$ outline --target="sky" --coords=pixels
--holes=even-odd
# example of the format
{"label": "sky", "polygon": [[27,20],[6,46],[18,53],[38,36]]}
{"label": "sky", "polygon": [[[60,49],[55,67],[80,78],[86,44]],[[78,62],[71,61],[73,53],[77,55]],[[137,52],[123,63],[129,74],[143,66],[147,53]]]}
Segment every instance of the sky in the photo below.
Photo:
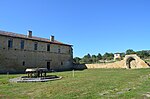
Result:
{"label": "sky", "polygon": [[0,30],[8,31],[23,34],[27,34],[27,30],[32,30],[34,36],[42,37],[44,38],[48,38],[52,35],[54,35],[56,40],[69,44],[73,45],[73,49],[74,57],[82,57],[88,53],[97,55],[99,53],[103,54],[106,52],[110,52],[114,53],[119,52],[124,52],[128,49],[132,49],[136,51],[141,50],[150,50],[150,0],[0,0]]}

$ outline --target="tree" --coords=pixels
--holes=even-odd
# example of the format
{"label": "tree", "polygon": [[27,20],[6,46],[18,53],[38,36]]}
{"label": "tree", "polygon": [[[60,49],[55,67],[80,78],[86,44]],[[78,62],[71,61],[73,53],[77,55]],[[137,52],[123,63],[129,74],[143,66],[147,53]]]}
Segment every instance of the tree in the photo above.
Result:
{"label": "tree", "polygon": [[92,59],[90,54],[88,54],[84,56],[81,61],[83,63],[92,63]]}
{"label": "tree", "polygon": [[97,59],[97,60],[101,60],[102,59],[102,55],[99,53],[98,52]]}
{"label": "tree", "polygon": [[129,49],[126,51],[126,55],[135,54],[137,52],[133,51],[135,50]]}
{"label": "tree", "polygon": [[84,57],[91,58],[91,55],[89,53]]}
{"label": "tree", "polygon": [[106,52],[103,56],[103,60],[112,60],[114,58],[114,54],[112,53],[108,53]]}
{"label": "tree", "polygon": [[92,57],[92,63],[96,63],[97,61],[97,56],[96,55],[92,55],[91,59]]}
{"label": "tree", "polygon": [[125,57],[125,53],[123,52],[119,54],[121,54],[121,57]]}
{"label": "tree", "polygon": [[148,51],[138,51],[136,52],[139,57],[142,58],[149,58],[150,54],[149,55]]}
{"label": "tree", "polygon": [[81,64],[80,63],[81,58],[77,57],[76,56],[73,60],[73,63],[77,64]]}

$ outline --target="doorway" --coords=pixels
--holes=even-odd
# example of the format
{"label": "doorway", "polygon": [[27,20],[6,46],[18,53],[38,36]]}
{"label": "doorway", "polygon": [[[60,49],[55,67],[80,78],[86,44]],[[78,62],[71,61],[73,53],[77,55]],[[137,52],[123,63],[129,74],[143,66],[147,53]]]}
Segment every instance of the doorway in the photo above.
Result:
{"label": "doorway", "polygon": [[47,69],[50,70],[50,62],[47,62]]}
{"label": "doorway", "polygon": [[133,57],[130,57],[126,60],[126,64],[127,68],[132,69],[130,68],[135,68],[136,66],[136,62],[134,58]]}

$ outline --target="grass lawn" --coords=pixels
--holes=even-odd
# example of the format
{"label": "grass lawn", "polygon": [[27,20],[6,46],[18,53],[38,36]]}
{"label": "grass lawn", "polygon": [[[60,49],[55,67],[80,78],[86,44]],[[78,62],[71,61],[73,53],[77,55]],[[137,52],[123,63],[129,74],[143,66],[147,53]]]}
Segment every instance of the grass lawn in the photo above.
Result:
{"label": "grass lawn", "polygon": [[150,58],[149,60],[145,60],[146,62],[150,62]]}
{"label": "grass lawn", "polygon": [[31,98],[33,98],[46,99],[44,98],[53,99],[73,99],[71,98],[80,99],[106,99],[110,98],[117,99],[132,99],[130,98],[136,99],[140,99],[145,97],[147,97],[142,94],[147,94],[147,92],[150,92],[150,69],[136,69],[132,70],[122,69],[90,69],[86,70],[80,71],[75,71],[75,75],[73,78],[72,71],[64,72],[49,73],[49,75],[55,74],[53,75],[63,76],[62,80],[51,81],[47,82],[29,83],[9,83],[8,80],[15,77],[23,76],[23,74],[11,75],[0,75],[0,98],[9,99]]}
{"label": "grass lawn", "polygon": [[148,59],[142,59],[145,61],[150,62],[150,58],[146,58]]}

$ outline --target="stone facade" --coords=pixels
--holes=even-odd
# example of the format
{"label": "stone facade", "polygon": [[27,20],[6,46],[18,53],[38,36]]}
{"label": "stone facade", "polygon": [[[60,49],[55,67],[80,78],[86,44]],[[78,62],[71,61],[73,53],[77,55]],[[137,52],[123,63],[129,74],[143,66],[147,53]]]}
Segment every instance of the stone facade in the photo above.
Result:
{"label": "stone facade", "polygon": [[114,53],[114,60],[121,59],[121,54],[119,53]]}
{"label": "stone facade", "polygon": [[124,59],[124,63],[125,61],[124,66],[124,67],[128,69],[133,68],[131,69],[138,68],[149,68],[149,66],[146,62],[145,64],[145,61],[144,61],[139,57],[135,54],[130,54],[132,55],[126,55]]}
{"label": "stone facade", "polygon": [[31,32],[30,30],[28,35],[24,35],[12,33],[10,32],[0,31],[0,73],[7,73],[5,72],[15,73],[24,72],[26,68],[36,68],[38,67],[47,68],[50,70],[67,70],[72,69],[72,64],[73,56],[72,45],[65,44],[54,40],[54,36],[51,37],[51,39],[46,39],[32,36],[32,30]]}

